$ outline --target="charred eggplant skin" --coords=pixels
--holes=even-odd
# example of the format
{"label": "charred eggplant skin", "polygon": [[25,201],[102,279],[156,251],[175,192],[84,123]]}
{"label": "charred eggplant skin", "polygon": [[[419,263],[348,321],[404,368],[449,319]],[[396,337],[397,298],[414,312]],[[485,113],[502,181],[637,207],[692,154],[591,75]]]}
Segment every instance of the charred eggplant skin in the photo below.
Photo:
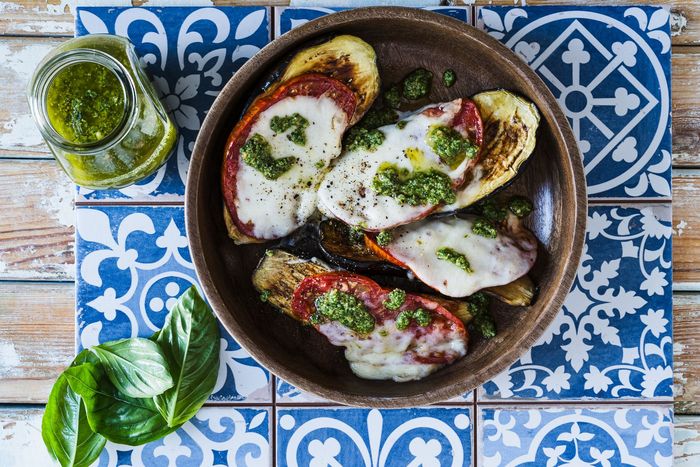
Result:
{"label": "charred eggplant skin", "polygon": [[350,35],[339,35],[327,41],[300,51],[291,59],[279,80],[282,83],[296,76],[308,73],[320,73],[338,80],[353,90],[357,99],[357,105],[354,113],[350,120],[350,125],[357,123],[372,105],[379,94],[380,86],[380,79],[376,61],[376,54],[372,46],[358,37]]}
{"label": "charred eggplant skin", "polygon": [[516,177],[524,163],[528,160],[534,150],[536,142],[536,134],[540,118],[539,112],[534,104],[515,94],[501,89],[475,94],[472,98],[481,114],[484,130],[484,143],[481,148],[480,161],[468,175],[457,194],[455,203],[441,207],[440,212],[449,212],[468,207],[506,186]]}

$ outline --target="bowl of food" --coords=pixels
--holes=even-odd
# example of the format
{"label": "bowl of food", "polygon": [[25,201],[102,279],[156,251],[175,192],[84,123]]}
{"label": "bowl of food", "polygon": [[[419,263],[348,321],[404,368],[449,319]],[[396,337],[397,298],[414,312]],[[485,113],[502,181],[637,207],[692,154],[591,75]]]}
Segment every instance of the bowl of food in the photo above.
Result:
{"label": "bowl of food", "polygon": [[379,7],[352,10],[330,15],[301,26],[273,41],[247,62],[224,87],[206,117],[193,150],[186,191],[186,222],[192,257],[206,297],[225,328],[261,364],[296,387],[342,404],[385,407],[415,406],[443,401],[470,391],[501,372],[531,346],[557,314],[572,283],[583,246],[586,214],[586,193],[581,158],[567,120],[544,83],[515,54],[483,32],[452,19],[423,10]]}

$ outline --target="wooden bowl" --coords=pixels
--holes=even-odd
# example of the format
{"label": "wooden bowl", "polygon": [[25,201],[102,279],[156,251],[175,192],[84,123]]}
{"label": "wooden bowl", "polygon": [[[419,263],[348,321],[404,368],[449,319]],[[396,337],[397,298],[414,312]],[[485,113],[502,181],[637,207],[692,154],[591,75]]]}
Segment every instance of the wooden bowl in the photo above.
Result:
{"label": "wooden bowl", "polygon": [[[224,326],[253,357],[272,372],[301,389],[340,403],[361,406],[386,407],[414,406],[440,402],[468,392],[503,371],[536,341],[558,312],[573,281],[584,242],[586,211],[586,191],[581,158],[567,120],[547,87],[521,59],[486,33],[445,16],[417,9],[380,7],[350,10],[327,16],[306,24],[276,39],[243,65],[218,96],[202,126],[192,154],[186,193],[186,222],[192,256],[205,295]],[[542,244],[532,275],[540,289],[534,305],[521,309],[493,303],[499,334],[489,341],[471,335],[468,356],[420,381],[402,383],[366,380],[353,376],[340,350],[311,328],[302,326],[261,301],[250,280],[253,271],[265,249],[264,245],[236,246],[227,236],[222,217],[220,174],[225,140],[249,100],[260,92],[260,87],[289,56],[312,41],[338,34],[355,34],[371,44],[377,52],[380,75],[385,83],[396,82],[416,67],[426,67],[439,77],[445,68],[453,68],[459,78],[453,87],[434,86],[431,102],[439,102],[499,87],[516,92],[532,100],[542,113],[537,146],[527,166],[507,190],[529,196],[537,207],[529,225]]]}

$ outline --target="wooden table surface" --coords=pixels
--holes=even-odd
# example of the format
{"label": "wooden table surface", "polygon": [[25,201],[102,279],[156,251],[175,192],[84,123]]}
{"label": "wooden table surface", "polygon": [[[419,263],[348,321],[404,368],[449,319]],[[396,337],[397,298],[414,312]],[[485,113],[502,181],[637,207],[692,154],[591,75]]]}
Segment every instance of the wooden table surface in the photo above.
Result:
{"label": "wooden table surface", "polygon": [[[27,80],[40,60],[50,49],[73,35],[73,1],[12,0],[0,3],[0,178],[0,375],[0,427],[27,412],[26,404],[44,404],[55,378],[74,357],[74,222],[73,187],[53,160],[31,120],[24,95]],[[686,465],[700,465],[700,264],[700,85],[700,0],[678,1],[641,0],[597,2],[531,0],[527,4],[668,4],[672,10],[673,46],[672,53],[673,149],[674,301],[675,447],[676,462]],[[283,1],[242,0],[213,2],[220,5],[243,4],[287,4]],[[498,0],[480,3],[513,5],[513,0]]]}

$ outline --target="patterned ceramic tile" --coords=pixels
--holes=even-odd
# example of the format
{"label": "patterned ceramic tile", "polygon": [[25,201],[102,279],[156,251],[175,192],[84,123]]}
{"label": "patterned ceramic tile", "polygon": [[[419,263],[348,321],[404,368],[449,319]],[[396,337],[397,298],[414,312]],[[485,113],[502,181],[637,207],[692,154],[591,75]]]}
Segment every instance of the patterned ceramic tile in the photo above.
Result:
{"label": "patterned ceramic tile", "polygon": [[[281,378],[276,378],[276,403],[290,403],[294,404],[303,403],[327,403],[327,400],[301,390]],[[444,402],[465,403],[472,403],[474,399],[474,394],[472,391],[461,396],[457,397]]]}
{"label": "patterned ceramic tile", "polygon": [[668,205],[633,207],[598,206],[589,208],[586,242],[575,282],[559,315],[538,341],[508,370],[484,385],[482,399],[519,398],[579,399],[584,398],[636,398],[666,400],[672,398],[672,334],[671,213]]}
{"label": "patterned ceramic tile", "polygon": [[277,412],[277,465],[282,466],[310,465],[315,466],[382,466],[386,465],[435,466],[441,465],[464,466],[472,465],[471,409],[457,407],[443,408],[425,408],[387,410],[342,408],[280,408]]}
{"label": "patterned ceramic tile", "polygon": [[627,406],[626,408],[578,409],[564,408],[516,408],[508,409],[480,408],[477,441],[478,465],[493,467],[506,466],[532,467],[539,466],[599,466],[670,467],[672,463],[672,413],[669,407],[644,408]]}
{"label": "patterned ceramic tile", "polygon": [[478,25],[516,52],[540,75],[556,97],[570,121],[583,154],[589,196],[599,198],[671,198],[670,40],[669,12],[658,7],[554,7],[482,7],[477,12]]}
{"label": "patterned ceramic tile", "polygon": [[[185,236],[183,207],[105,206],[97,208],[80,207],[77,211],[77,337],[78,350],[104,341],[135,336],[148,336],[161,327],[168,312],[182,292],[192,284],[198,285]],[[271,399],[270,376],[222,329],[219,376],[211,400],[222,401],[265,402]]]}
{"label": "patterned ceramic tile", "polygon": [[[274,36],[278,37],[296,27],[307,22],[335,12],[347,10],[348,8],[303,7],[302,7],[275,7],[275,27]],[[449,7],[439,6],[437,7],[421,7],[424,9],[437,12],[466,22],[470,21],[471,7]]]}
{"label": "patterned ceramic tile", "polygon": [[108,443],[95,466],[99,467],[118,466],[148,467],[165,466],[191,467],[210,466],[254,466],[267,467],[271,465],[270,426],[270,409],[218,407],[205,407],[175,432],[160,440],[140,446],[130,446]]}
{"label": "patterned ceramic tile", "polygon": [[229,7],[207,8],[178,7],[164,8],[134,8],[92,7],[78,9],[76,17],[76,35],[107,32],[128,37],[133,43],[144,67],[174,119],[180,132],[176,151],[163,167],[145,180],[135,185],[119,190],[93,191],[80,188],[78,198],[90,200],[127,198],[145,201],[156,199],[182,200],[189,159],[198,130],[218,92],[240,66],[269,41],[269,9],[264,7]]}

